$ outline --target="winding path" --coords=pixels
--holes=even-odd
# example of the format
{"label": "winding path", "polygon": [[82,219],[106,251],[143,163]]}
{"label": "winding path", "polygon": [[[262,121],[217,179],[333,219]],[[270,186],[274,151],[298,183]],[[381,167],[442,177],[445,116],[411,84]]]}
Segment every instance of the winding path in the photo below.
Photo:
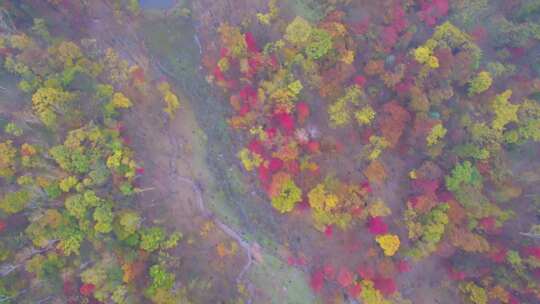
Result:
{"label": "winding path", "polygon": [[[242,237],[242,236],[229,226],[221,221],[218,217],[214,215],[212,211],[208,209],[204,202],[202,190],[198,183],[189,177],[183,176],[178,173],[178,169],[176,165],[176,161],[180,153],[180,144],[177,138],[172,132],[168,123],[165,126],[169,142],[172,148],[172,152],[169,158],[169,176],[171,180],[186,184],[190,186],[196,195],[196,203],[197,207],[204,217],[206,217],[211,220],[226,234],[238,242],[238,244],[246,251],[247,260],[244,266],[237,276],[236,279],[237,284],[242,282],[244,276],[251,266],[253,262],[253,258],[252,247],[247,240]],[[248,303],[252,303],[252,296],[248,301]]]}
{"label": "winding path", "polygon": [[218,217],[214,216],[210,210],[205,206],[200,187],[192,180],[186,177],[176,174],[176,180],[190,185],[196,194],[197,198],[197,205],[199,209],[204,216],[212,219],[215,223],[221,230],[232,238],[235,239],[246,252],[247,256],[247,261],[241,271],[238,275],[236,279],[237,283],[240,283],[245,273],[247,272],[251,265],[253,260],[251,245],[235,231],[227,225],[222,222]]}

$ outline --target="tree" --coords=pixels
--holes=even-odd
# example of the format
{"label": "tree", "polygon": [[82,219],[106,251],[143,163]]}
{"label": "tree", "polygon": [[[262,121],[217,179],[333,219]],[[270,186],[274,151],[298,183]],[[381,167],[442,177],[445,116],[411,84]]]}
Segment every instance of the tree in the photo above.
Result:
{"label": "tree", "polygon": [[350,121],[350,113],[349,113],[347,104],[345,100],[339,100],[331,104],[328,108],[328,112],[331,123],[331,125],[336,127],[343,126],[347,125]]}
{"label": "tree", "polygon": [[0,177],[5,178],[11,178],[15,174],[16,168],[16,163],[17,149],[13,146],[13,142],[10,140],[6,140],[8,141],[0,142]]}
{"label": "tree", "polygon": [[82,282],[86,284],[90,284],[94,286],[93,290],[97,289],[105,283],[107,279],[107,271],[103,265],[102,263],[98,263],[93,266],[85,270],[80,274]]}
{"label": "tree", "polygon": [[311,24],[303,18],[298,15],[286,28],[284,38],[289,42],[295,45],[300,46],[305,45],[308,41],[313,30]]}
{"label": "tree", "polygon": [[341,268],[337,276],[337,280],[340,285],[344,288],[348,287],[349,286],[353,283],[354,279],[354,275],[352,272],[345,268]]}
{"label": "tree", "polygon": [[62,40],[57,43],[48,50],[50,55],[51,60],[57,65],[67,69],[78,65],[80,59],[84,57],[81,49],[75,42],[71,41]]}
{"label": "tree", "polygon": [[271,199],[272,206],[280,212],[283,213],[289,212],[293,210],[294,206],[302,200],[302,193],[301,189],[297,186],[291,176],[286,173],[280,172],[275,174],[272,178],[272,183],[270,187]]}
{"label": "tree", "polygon": [[40,18],[34,18],[33,22],[32,31],[34,32],[43,39],[47,41],[49,41],[51,38],[50,34],[48,30],[47,25],[44,19]]}
{"label": "tree", "polygon": [[363,107],[362,109],[358,111],[354,114],[357,121],[359,125],[370,125],[375,117],[376,114],[372,107],[368,105],[368,106]]}
{"label": "tree", "polygon": [[480,252],[478,253],[489,252],[490,246],[486,239],[479,235],[471,232],[465,229],[459,228],[454,228],[450,230],[450,240],[453,245],[457,247],[462,249],[467,252]]}
{"label": "tree", "polygon": [[327,31],[321,29],[315,28],[311,33],[305,50],[307,57],[311,59],[319,59],[323,57],[331,50],[332,46],[332,39],[330,35]]}
{"label": "tree", "polygon": [[251,171],[256,168],[260,166],[263,161],[262,157],[258,154],[253,152],[246,148],[243,148],[243,149],[239,151],[237,155],[244,167],[247,171]]}
{"label": "tree", "polygon": [[468,95],[471,96],[481,93],[489,89],[493,81],[489,72],[483,71],[481,71],[469,82]]}
{"label": "tree", "polygon": [[22,135],[23,133],[23,129],[19,127],[16,123],[12,122],[8,122],[4,127],[4,132],[13,136],[18,137]]}
{"label": "tree", "polygon": [[168,272],[164,266],[160,264],[156,264],[152,266],[151,265],[149,273],[151,280],[151,285],[147,288],[146,293],[150,298],[154,298],[160,290],[165,291],[170,291],[175,283],[175,274]]}
{"label": "tree", "polygon": [[83,198],[83,196],[79,194],[75,194],[70,196],[65,199],[64,205],[68,213],[78,219],[82,219],[86,217],[88,208],[88,206]]}
{"label": "tree", "polygon": [[119,54],[115,50],[111,48],[107,48],[105,51],[105,55],[102,59],[103,64],[108,72],[110,81],[115,84],[121,84],[129,79],[129,63],[125,60],[120,58]]}
{"label": "tree", "polygon": [[330,211],[336,207],[338,203],[338,197],[335,195],[326,193],[324,184],[319,184],[308,193],[308,200],[310,205],[314,210],[321,211]]}
{"label": "tree", "polygon": [[414,246],[408,253],[412,257],[417,260],[428,256],[436,250],[446,230],[446,226],[450,222],[447,214],[449,210],[449,205],[445,203],[446,204],[440,204],[435,207],[426,214],[419,217],[413,210],[409,209],[406,213],[405,219],[409,232],[409,237],[415,241]]}
{"label": "tree", "polygon": [[53,290],[58,292],[60,289],[62,281],[61,272],[66,264],[64,260],[57,254],[53,252],[51,252],[44,255],[38,254],[33,257],[27,261],[26,266],[27,271],[35,274],[39,280],[48,286]]}
{"label": "tree", "polygon": [[374,201],[370,203],[366,211],[368,212],[371,217],[382,217],[389,216],[392,212],[392,211],[385,203],[382,199],[379,198]]}
{"label": "tree", "polygon": [[358,105],[364,97],[363,91],[357,85],[352,85],[346,89],[345,94],[336,100],[335,102],[328,106],[328,113],[330,122],[330,126],[334,128],[346,126],[350,122],[351,118],[350,108],[354,105]]}
{"label": "tree", "polygon": [[72,176],[68,176],[60,181],[59,184],[59,188],[64,192],[68,192],[79,183],[76,177]]}
{"label": "tree", "polygon": [[362,280],[361,282],[362,290],[359,297],[362,301],[362,303],[369,304],[390,304],[390,301],[386,300],[382,294],[381,292],[374,288],[374,282],[370,280]]}
{"label": "tree", "polygon": [[389,234],[386,234],[382,235],[377,235],[375,239],[383,251],[386,256],[393,256],[397,251],[399,249],[400,243],[399,237],[397,235]]}
{"label": "tree", "polygon": [[61,112],[67,105],[71,101],[74,99],[74,95],[70,93],[58,88],[48,87],[41,87],[33,94],[32,99],[33,109],[34,111],[46,126],[51,127],[56,124],[57,113]]}
{"label": "tree", "polygon": [[236,58],[242,57],[247,51],[247,46],[244,37],[241,33],[239,28],[231,26],[228,24],[221,24],[218,29],[223,46],[227,48],[231,55]]}
{"label": "tree", "polygon": [[128,302],[129,301],[125,298],[128,294],[128,290],[126,286],[127,285],[121,285],[115,289],[111,297],[114,303],[119,304],[127,304]]}
{"label": "tree", "polygon": [[471,144],[465,144],[463,145],[459,145],[453,148],[453,152],[456,153],[459,157],[466,158],[472,158],[480,160],[485,160],[489,158],[490,154],[488,150],[484,148],[481,148],[475,145]]}
{"label": "tree", "polygon": [[438,68],[439,67],[439,63],[438,58],[433,55],[432,53],[432,49],[429,48],[425,46],[421,46],[416,49],[413,52],[415,60],[420,63],[424,64],[428,67],[434,69]]}
{"label": "tree", "polygon": [[388,231],[388,226],[384,221],[382,217],[378,216],[371,218],[368,223],[369,232],[372,234],[377,235],[382,235],[387,233]]}
{"label": "tree", "polygon": [[131,101],[122,93],[121,92],[117,92],[113,94],[112,98],[111,103],[114,107],[115,108],[126,109],[131,107],[132,105]]}
{"label": "tree", "polygon": [[79,256],[79,252],[81,244],[84,239],[83,233],[72,223],[64,223],[60,228],[58,232],[58,236],[60,240],[57,246],[57,248],[61,250],[65,256],[69,256],[74,253]]}
{"label": "tree", "polygon": [[373,135],[369,137],[369,145],[366,146],[366,152],[368,153],[367,158],[372,161],[373,161],[379,158],[384,149],[388,148],[390,144],[387,140],[383,137]]}
{"label": "tree", "polygon": [[432,146],[437,144],[446,134],[447,133],[447,129],[440,123],[439,123],[432,128],[429,134],[426,139],[427,143],[428,146]]}
{"label": "tree", "polygon": [[473,60],[473,68],[477,68],[482,55],[481,49],[477,45],[473,43],[472,38],[450,22],[448,21],[437,27],[432,37],[434,39],[428,40],[428,44],[433,41],[436,45],[445,45],[451,48],[458,48],[463,49],[470,53]]}
{"label": "tree", "polygon": [[461,284],[460,285],[460,289],[466,296],[466,300],[471,303],[476,304],[486,304],[488,303],[488,299],[486,291],[481,287],[477,285],[473,282],[469,282]]}
{"label": "tree", "polygon": [[363,172],[363,173],[367,178],[370,182],[370,183],[379,184],[383,183],[386,178],[386,171],[382,163],[378,160],[373,160],[368,166]]}
{"label": "tree", "polygon": [[95,290],[95,284],[85,283],[79,289],[80,294],[86,297],[91,297]]}
{"label": "tree", "polygon": [[495,117],[492,123],[492,126],[495,130],[502,131],[504,130],[506,125],[511,122],[518,122],[517,112],[520,106],[512,104],[508,101],[512,94],[512,90],[507,90],[502,93],[496,96],[492,103],[492,108],[495,114]]}
{"label": "tree", "polygon": [[326,188],[324,184],[319,184],[308,192],[308,202],[312,209],[314,222],[316,228],[320,230],[324,229],[329,225],[338,223],[338,218],[336,215],[340,212],[336,209],[340,208],[341,201],[340,203],[338,196],[332,193],[328,193]]}
{"label": "tree", "polygon": [[158,85],[158,89],[162,95],[165,105],[164,112],[168,114],[171,119],[174,118],[175,114],[177,110],[180,106],[180,103],[178,98],[171,90],[170,86],[168,82],[162,82]]}
{"label": "tree", "polygon": [[383,136],[388,140],[390,148],[394,148],[397,144],[403,132],[405,126],[410,119],[410,115],[405,108],[395,101],[391,101],[383,105],[382,113],[379,117],[378,125],[381,131]]}
{"label": "tree", "polygon": [[17,213],[25,209],[25,208],[30,201],[30,193],[25,190],[20,190],[18,191],[10,192],[4,195],[4,196],[0,201],[0,209],[8,214],[12,214]]}
{"label": "tree", "polygon": [[507,253],[506,258],[508,262],[513,267],[517,269],[521,268],[522,266],[522,260],[520,256],[519,252],[518,252],[514,250],[509,250]]}
{"label": "tree", "polygon": [[127,8],[132,14],[137,16],[140,12],[140,7],[139,0],[128,0],[127,7]]}
{"label": "tree", "polygon": [[260,23],[266,25],[270,25],[271,21],[273,21],[278,17],[279,13],[279,8],[277,5],[277,0],[270,0],[268,4],[269,12],[265,14],[261,13],[257,13],[256,16]]}
{"label": "tree", "polygon": [[112,99],[114,93],[114,89],[111,85],[105,84],[97,84],[96,87],[96,98],[102,101],[106,100],[109,101],[105,104],[103,108],[105,118],[106,117],[111,117],[115,115],[116,113],[114,105],[110,102]]}
{"label": "tree", "polygon": [[478,171],[476,167],[473,167],[470,161],[465,161],[460,164],[457,164],[453,169],[450,176],[445,176],[446,186],[450,191],[455,192],[460,191],[462,184],[466,184],[475,187],[480,187],[482,184],[482,177]]}
{"label": "tree", "polygon": [[42,213],[38,213],[37,216],[38,220],[34,220],[25,228],[25,233],[36,247],[44,248],[50,245],[50,241],[58,238],[59,230],[65,221],[65,217],[56,209],[47,209]]}
{"label": "tree", "polygon": [[141,222],[141,218],[139,214],[137,212],[128,210],[121,213],[119,219],[120,217],[119,222],[125,232],[129,235],[133,234],[134,233],[139,229]]}
{"label": "tree", "polygon": [[152,252],[159,248],[161,244],[165,239],[165,233],[161,227],[153,227],[149,228],[141,230],[141,237],[140,248],[149,252]]}
{"label": "tree", "polygon": [[9,37],[9,44],[14,48],[19,50],[23,50],[27,49],[32,48],[36,45],[35,44],[31,37],[24,33],[19,33],[21,34],[14,34],[10,36]]}
{"label": "tree", "polygon": [[178,243],[182,238],[183,236],[181,232],[175,232],[171,234],[168,239],[161,244],[161,249],[170,249],[176,247]]}
{"label": "tree", "polygon": [[108,233],[112,230],[113,214],[111,205],[107,203],[103,203],[95,208],[93,215],[93,219],[97,222],[94,227],[97,232],[102,233]]}

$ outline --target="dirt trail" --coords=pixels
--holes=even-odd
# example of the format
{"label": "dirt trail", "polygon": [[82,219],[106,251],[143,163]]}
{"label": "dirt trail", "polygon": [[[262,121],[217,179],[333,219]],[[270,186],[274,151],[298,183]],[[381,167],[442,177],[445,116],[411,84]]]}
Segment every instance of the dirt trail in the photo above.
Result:
{"label": "dirt trail", "polygon": [[176,164],[176,160],[180,154],[178,140],[171,131],[169,127],[167,133],[170,145],[173,147],[173,152],[170,158],[169,165],[170,163],[169,176],[171,179],[181,183],[185,183],[189,185],[196,195],[197,205],[200,211],[206,218],[210,219],[225,233],[232,238],[237,241],[240,246],[245,250],[247,257],[246,263],[236,278],[237,283],[241,283],[243,276],[249,269],[253,261],[252,246],[232,228],[225,224],[208,209],[205,205],[200,185],[192,179],[188,177],[179,174]]}

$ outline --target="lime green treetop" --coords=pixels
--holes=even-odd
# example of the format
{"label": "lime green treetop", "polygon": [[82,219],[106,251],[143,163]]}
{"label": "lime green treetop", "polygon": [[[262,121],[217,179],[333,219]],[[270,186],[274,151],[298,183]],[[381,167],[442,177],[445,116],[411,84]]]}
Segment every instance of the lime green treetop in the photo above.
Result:
{"label": "lime green treetop", "polygon": [[481,93],[489,89],[493,81],[490,73],[485,71],[482,71],[476,75],[469,83],[468,96],[472,96],[476,94]]}
{"label": "lime green treetop", "polygon": [[517,112],[519,108],[519,105],[515,105],[509,102],[509,98],[513,95],[511,90],[507,90],[502,93],[496,96],[492,103],[492,108],[495,114],[495,117],[492,123],[493,128],[500,131],[503,131],[506,125],[511,122],[518,122]]}
{"label": "lime green treetop", "polygon": [[476,167],[473,166],[470,161],[465,161],[460,164],[457,164],[452,171],[450,176],[446,176],[446,185],[449,190],[453,192],[459,191],[462,184],[465,184],[473,186],[478,187],[482,185],[482,177]]}

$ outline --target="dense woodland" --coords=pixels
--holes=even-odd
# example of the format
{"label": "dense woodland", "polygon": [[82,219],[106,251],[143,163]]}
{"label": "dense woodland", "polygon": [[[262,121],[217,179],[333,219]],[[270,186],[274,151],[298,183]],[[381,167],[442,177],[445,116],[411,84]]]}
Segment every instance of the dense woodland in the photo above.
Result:
{"label": "dense woodland", "polygon": [[[305,273],[307,282],[320,303],[416,303],[400,288],[399,280],[434,260],[444,285],[432,287],[451,290],[464,303],[540,303],[540,162],[540,2],[532,0],[500,1],[474,0],[387,0],[369,5],[348,0],[292,1],[311,7],[308,14],[286,9],[289,1],[269,0],[256,12],[241,22],[221,20],[215,29],[204,29],[216,38],[202,40],[201,64],[214,93],[228,108],[226,115],[228,130],[238,144],[229,165],[241,169],[240,183],[262,194],[273,213],[267,215],[300,223],[305,231],[314,230],[321,239],[347,239],[338,246],[292,250],[285,263]],[[2,84],[10,84],[0,99],[17,98],[25,100],[22,111],[10,111],[2,100],[0,114],[0,303],[200,303],[190,297],[190,282],[181,282],[177,246],[185,241],[183,231],[173,230],[142,213],[136,203],[141,194],[153,188],[139,182],[145,167],[126,133],[123,114],[137,110],[139,102],[158,102],[164,124],[177,120],[183,104],[168,77],[157,77],[96,37],[65,36],[44,18],[24,15],[15,0],[0,3],[0,52]],[[137,0],[105,2],[119,24],[128,24],[145,16]],[[92,3],[67,0],[49,0],[40,8],[79,13]],[[239,254],[237,242],[220,243],[210,255],[216,260]],[[233,298],[221,303],[254,303],[240,282]],[[184,7],[174,11],[174,18],[197,18],[195,13]],[[203,235],[216,225],[209,222],[196,233]],[[331,252],[335,259],[322,260],[317,252]],[[345,252],[354,258],[339,258]],[[446,298],[439,303],[456,303]]]}
{"label": "dense woodland", "polygon": [[[269,202],[278,212],[285,214],[301,209],[311,215],[313,226],[330,237],[335,229],[372,235],[372,241],[379,249],[367,243],[369,260],[361,265],[345,265],[334,271],[333,265],[310,265],[313,291],[324,294],[336,284],[349,296],[365,303],[404,303],[393,277],[432,255],[443,255],[447,263],[439,271],[446,271],[466,303],[534,303],[540,300],[540,253],[537,218],[527,223],[527,230],[517,231],[508,226],[507,222],[529,219],[523,213],[524,207],[539,208],[537,177],[517,177],[511,168],[523,154],[532,153],[528,161],[538,161],[540,133],[540,81],[536,65],[540,25],[537,21],[540,5],[532,0],[501,4],[506,9],[486,24],[473,26],[478,18],[492,13],[487,1],[427,1],[384,1],[384,14],[355,20],[350,9],[339,9],[353,4],[342,0],[328,6],[323,19],[314,22],[299,16],[287,20],[281,19],[277,1],[270,1],[268,12],[257,14],[258,26],[251,27],[222,24],[218,29],[220,42],[212,54],[205,57],[210,73],[209,80],[222,88],[234,112],[229,121],[230,127],[244,137],[245,147],[238,151],[238,157],[246,171],[267,194]],[[384,190],[392,179],[407,188],[407,200],[389,205],[372,188]],[[395,159],[402,160],[406,169],[402,178],[396,176]],[[406,231],[399,231],[398,226],[406,227]]]}
{"label": "dense woodland", "polygon": [[121,114],[133,106],[130,96],[145,90],[156,90],[164,95],[164,111],[172,118],[180,103],[166,82],[152,83],[146,80],[140,67],[130,64],[110,48],[100,50],[94,38],[71,40],[51,34],[43,19],[33,18],[33,24],[15,28],[8,11],[3,8],[4,20],[0,42],[2,58],[2,72],[16,79],[17,87],[30,103],[24,112],[2,117],[0,124],[2,128],[0,147],[0,183],[1,187],[0,212],[0,258],[1,262],[0,299],[1,303],[37,303],[54,297],[70,303],[138,303],[144,297],[156,303],[183,302],[181,293],[172,291],[176,276],[167,270],[168,250],[175,247],[182,238],[180,231],[166,231],[163,227],[144,224],[144,217],[132,205],[133,198],[144,189],[137,186],[137,177],[145,172],[124,134]]}

